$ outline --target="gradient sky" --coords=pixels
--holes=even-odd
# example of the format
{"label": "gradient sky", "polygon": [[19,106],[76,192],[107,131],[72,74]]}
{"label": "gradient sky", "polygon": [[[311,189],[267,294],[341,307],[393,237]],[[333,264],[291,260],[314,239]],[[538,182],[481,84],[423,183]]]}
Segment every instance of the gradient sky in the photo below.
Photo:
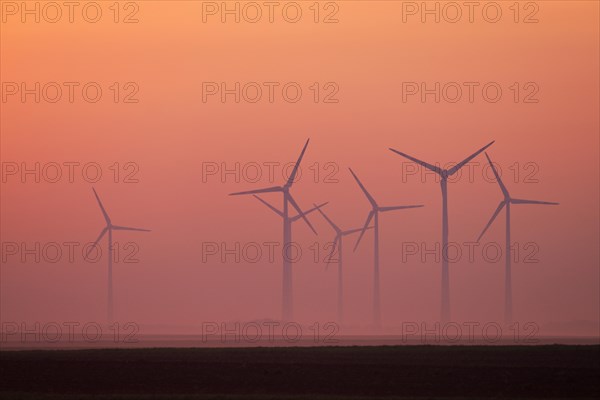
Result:
{"label": "gradient sky", "polygon": [[[203,24],[201,1],[141,1],[136,24],[114,23],[106,1],[102,21],[88,24],[76,13],[74,23],[23,22],[11,15],[1,25],[1,82],[98,82],[103,89],[103,99],[93,104],[83,101],[79,90],[72,104],[64,97],[56,103],[10,96],[1,103],[1,156],[3,163],[96,162],[103,166],[103,180],[92,185],[76,173],[75,182],[23,182],[19,176],[4,177],[1,194],[1,242],[93,242],[104,223],[90,188],[95,187],[116,224],[152,228],[152,233],[115,233],[115,241],[139,244],[138,264],[114,264],[115,312],[119,320],[150,324],[196,324],[207,321],[280,317],[281,263],[202,261],[202,242],[264,242],[281,240],[281,220],[251,197],[227,197],[227,193],[283,183],[280,168],[275,182],[234,182],[231,176],[202,178],[203,163],[287,163],[295,160],[307,138],[311,138],[300,179],[292,193],[305,209],[315,202],[330,201],[326,212],[345,229],[362,225],[369,205],[346,169],[351,166],[382,205],[422,204],[426,207],[381,216],[383,323],[437,320],[439,313],[440,266],[430,258],[424,263],[416,256],[401,264],[402,242],[433,243],[440,240],[441,204],[439,184],[412,176],[402,183],[402,159],[387,150],[390,146],[430,162],[457,162],[493,139],[489,154],[504,170],[510,192],[517,197],[561,202],[560,207],[513,207],[513,242],[538,244],[537,263],[513,263],[514,319],[542,324],[555,321],[599,321],[599,52],[598,3],[593,1],[538,1],[537,23],[515,23],[508,2],[502,2],[503,16],[499,23],[488,23],[476,12],[474,23],[422,22],[415,16],[402,23],[402,2],[338,2],[337,23],[314,23],[308,2],[300,2],[304,13],[300,23],[286,23],[277,12],[273,23],[222,22],[214,15]],[[106,262],[82,263],[79,254],[76,263],[20,262],[17,256],[10,256],[1,266],[0,305],[2,321],[104,321],[106,297]],[[307,323],[335,319],[336,271],[312,260],[311,243],[330,241],[334,234],[318,215],[311,216],[319,235],[315,237],[300,221],[294,225],[294,237],[307,253],[294,268],[296,320]],[[451,264],[451,295],[453,320],[502,321],[504,260],[494,263],[478,261]],[[481,178],[482,156],[472,182],[464,178],[449,187],[450,241],[473,242],[502,198],[498,185]],[[346,246],[346,306],[348,322],[362,324],[371,321],[372,233],[352,255],[352,237]],[[283,101],[278,91],[274,103],[222,102],[214,97],[202,102],[202,82],[254,82],[298,82],[304,90],[302,100],[293,104]],[[502,101],[488,104],[477,91],[474,102],[421,102],[417,96],[402,102],[402,82],[497,82],[503,89]],[[113,103],[109,87],[115,82],[138,84],[137,103]],[[336,82],[338,103],[314,103],[309,87],[314,83]],[[136,162],[138,183],[113,182],[109,165]],[[513,102],[510,85],[533,82],[538,86],[537,103]],[[485,239],[503,244],[504,220],[500,217]],[[528,162],[535,163],[537,183],[525,182]],[[316,184],[308,167],[317,163],[322,174]],[[518,162],[521,175],[515,182],[508,167]],[[323,174],[334,171],[338,183],[324,183]],[[277,194],[264,197],[279,205]],[[325,169],[332,162],[337,171]]]}

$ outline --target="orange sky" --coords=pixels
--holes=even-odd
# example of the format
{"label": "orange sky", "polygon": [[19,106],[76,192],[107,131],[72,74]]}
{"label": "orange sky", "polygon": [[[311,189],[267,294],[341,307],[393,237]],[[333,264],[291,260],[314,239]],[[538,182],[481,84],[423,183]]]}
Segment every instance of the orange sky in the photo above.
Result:
{"label": "orange sky", "polygon": [[[513,196],[561,202],[559,207],[513,207],[513,242],[537,242],[539,263],[513,265],[515,318],[522,321],[598,321],[599,309],[599,138],[599,52],[598,3],[593,1],[539,1],[535,24],[521,21],[532,9],[522,10],[517,24],[509,2],[500,2],[503,13],[499,23],[489,23],[476,11],[473,22],[421,22],[418,15],[402,20],[402,1],[337,1],[336,23],[314,23],[311,2],[298,2],[304,13],[299,23],[287,23],[277,11],[274,22],[220,22],[218,14],[202,22],[202,1],[139,1],[138,23],[114,23],[110,2],[100,2],[104,14],[98,23],[87,23],[76,10],[73,22],[39,23],[3,13],[0,42],[2,95],[0,126],[3,169],[10,163],[99,163],[104,177],[94,185],[116,223],[151,228],[148,234],[115,233],[115,240],[137,242],[139,264],[115,264],[115,305],[119,319],[148,324],[180,324],[280,316],[280,263],[202,263],[202,242],[249,243],[281,240],[281,220],[252,198],[228,197],[229,192],[272,185],[265,178],[256,183],[202,176],[203,163],[285,163],[295,160],[306,138],[312,138],[303,163],[305,176],[294,186],[294,194],[303,207],[329,200],[327,211],[344,228],[362,225],[369,207],[347,170],[350,165],[377,199],[384,204],[423,204],[427,207],[382,216],[382,305],[385,324],[436,319],[439,313],[439,264],[414,258],[401,264],[401,242],[433,243],[439,240],[441,212],[440,188],[430,177],[425,183],[412,176],[402,183],[402,159],[387,150],[390,146],[430,162],[457,162],[493,139],[489,154],[510,175],[509,166],[519,162],[520,178],[506,182]],[[106,264],[25,262],[9,256],[2,264],[0,306],[3,321],[103,320],[106,300]],[[1,242],[93,242],[104,223],[88,182],[76,173],[75,182],[37,183],[13,175],[2,177]],[[311,217],[320,235],[316,237],[299,222],[294,225],[295,238],[304,245],[307,256],[294,268],[296,319],[306,322],[335,318],[335,271],[311,260],[310,243],[331,241],[332,231],[317,214]],[[458,320],[502,320],[503,263],[463,262],[451,266],[452,316]],[[473,183],[463,179],[449,187],[451,241],[474,241],[502,197],[499,188],[476,174]],[[346,292],[348,320],[356,324],[370,321],[372,235],[367,235],[359,250],[351,254],[352,238],[346,246]],[[287,103],[276,88],[274,103],[268,102],[266,88],[258,103],[221,101],[217,95],[202,101],[203,82],[247,83],[252,82],[297,82],[304,92],[300,102]],[[457,103],[412,97],[403,103],[403,82],[449,83],[498,83],[504,94],[498,103],[485,102],[478,88],[471,104],[465,94]],[[6,94],[11,82],[28,84],[58,82],[65,91],[57,103]],[[138,183],[114,183],[110,164],[136,163]],[[539,88],[535,103],[514,102],[511,87],[517,81],[523,97],[529,81]],[[104,94],[96,104],[84,101],[80,88],[88,82],[97,82]],[[124,84],[135,82],[137,103],[113,102],[113,83],[120,83],[119,101],[132,89]],[[500,217],[486,238],[503,243],[504,221]],[[336,84],[338,103],[323,103],[328,81]],[[527,162],[535,163],[537,184],[524,182]],[[64,82],[80,82],[71,104]],[[323,183],[323,174],[334,170],[337,183]],[[310,86],[319,82],[320,101],[315,104]],[[310,166],[317,164],[322,175],[315,184]],[[319,20],[332,11],[321,2]],[[133,9],[121,10],[120,19]],[[336,169],[324,169],[329,161]]]}

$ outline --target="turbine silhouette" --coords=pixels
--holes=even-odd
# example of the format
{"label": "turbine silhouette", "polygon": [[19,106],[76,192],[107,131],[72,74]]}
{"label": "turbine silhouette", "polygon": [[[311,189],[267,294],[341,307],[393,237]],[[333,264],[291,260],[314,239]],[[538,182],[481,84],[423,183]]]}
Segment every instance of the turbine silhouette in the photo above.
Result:
{"label": "turbine silhouette", "polygon": [[378,328],[381,327],[380,293],[379,268],[379,213],[397,210],[423,207],[423,205],[395,206],[385,207],[380,207],[375,200],[366,189],[354,172],[349,168],[351,173],[370,203],[372,208],[367,217],[358,239],[354,247],[354,251],[355,251],[370,223],[373,218],[374,222],[373,226],[374,232],[374,271],[373,310],[373,319],[374,327]]}
{"label": "turbine silhouette", "polygon": [[108,322],[113,321],[113,290],[112,267],[113,257],[112,238],[113,230],[122,231],[135,231],[150,232],[150,230],[144,229],[113,225],[111,220],[94,188],[92,188],[94,194],[102,213],[106,223],[106,225],[94,243],[88,250],[86,253],[86,258],[87,258],[92,249],[95,248],[98,243],[107,232],[108,234],[108,290],[107,313]]}
{"label": "turbine silhouette", "polygon": [[505,198],[500,203],[480,235],[477,240],[479,242],[488,229],[492,224],[504,207],[506,207],[505,246],[505,324],[508,325],[512,323],[512,300],[511,251],[511,235],[510,220],[511,216],[510,212],[511,204],[527,204],[550,205],[557,205],[560,203],[543,201],[516,199],[511,197],[506,187],[503,183],[496,169],[487,153],[484,153],[492,169],[498,184]]}
{"label": "turbine silhouette", "polygon": [[283,186],[276,186],[260,189],[231,193],[230,196],[279,192],[283,194],[283,210],[277,212],[281,212],[283,220],[283,246],[284,250],[283,255],[282,304],[282,317],[284,321],[291,321],[293,317],[292,268],[291,270],[292,262],[287,250],[291,250],[292,236],[292,219],[289,215],[289,206],[291,205],[296,211],[299,217],[302,218],[312,231],[316,234],[318,234],[306,216],[292,196],[290,190],[294,182],[295,177],[310,140],[309,138],[305,144],[288,180]]}
{"label": "turbine silhouette", "polygon": [[441,319],[442,323],[446,323],[450,321],[450,289],[449,278],[448,259],[447,255],[449,227],[448,218],[447,195],[447,181],[448,177],[454,174],[458,171],[466,164],[494,143],[494,140],[471,155],[453,167],[448,169],[443,169],[415,158],[392,148],[389,148],[391,151],[404,157],[428,169],[437,173],[441,178],[440,182],[442,195],[442,278],[441,301]]}
{"label": "turbine silhouette", "polygon": [[[331,252],[328,257],[326,268],[328,268],[331,261],[331,259],[337,248],[338,252],[337,265],[338,263],[338,290],[337,297],[338,311],[337,309],[338,317],[338,321],[341,325],[343,322],[343,237],[361,231],[363,228],[354,229],[343,231],[319,208],[318,210],[323,217],[330,225],[332,227],[336,234],[332,242],[333,244]],[[370,227],[366,229],[372,229]]]}

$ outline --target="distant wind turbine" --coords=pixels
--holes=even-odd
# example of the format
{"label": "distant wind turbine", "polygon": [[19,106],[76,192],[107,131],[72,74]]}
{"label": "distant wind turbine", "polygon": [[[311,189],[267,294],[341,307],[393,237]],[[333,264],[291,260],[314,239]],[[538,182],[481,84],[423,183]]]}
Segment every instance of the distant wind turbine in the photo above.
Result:
{"label": "distant wind turbine", "polygon": [[442,207],[442,279],[441,302],[441,319],[442,323],[446,323],[450,321],[450,292],[449,275],[447,251],[448,249],[448,233],[449,233],[447,197],[447,181],[448,177],[454,174],[458,171],[466,164],[494,143],[494,140],[471,155],[450,169],[443,169],[439,167],[420,160],[392,148],[390,150],[428,169],[437,173],[441,177]]}
{"label": "distant wind turbine", "polygon": [[110,218],[105,209],[99,197],[94,188],[92,188],[94,194],[105,220],[106,225],[92,246],[88,250],[85,257],[87,258],[92,249],[95,248],[98,243],[107,232],[108,234],[108,291],[107,314],[108,322],[113,321],[113,290],[112,267],[113,258],[112,235],[113,230],[122,231],[135,231],[150,232],[150,230],[144,229],[113,225]]}
{"label": "distant wind turbine", "polygon": [[[327,264],[327,269],[331,261],[331,259],[337,248],[338,254],[337,260],[338,268],[338,302],[338,322],[343,324],[343,237],[355,233],[360,232],[362,228],[347,230],[343,231],[319,208],[318,210],[323,217],[330,225],[336,233],[336,234],[332,242],[333,244],[331,252],[328,257]],[[366,228],[371,229],[372,227]]]}
{"label": "distant wind turbine", "polygon": [[511,198],[509,193],[491,160],[487,153],[485,154],[496,178],[498,184],[505,198],[500,203],[489,221],[477,239],[478,243],[485,233],[492,224],[504,207],[506,207],[505,256],[505,324],[508,325],[512,322],[512,288],[511,265],[511,245],[510,210],[511,204],[527,204],[550,205],[557,205],[560,203],[542,201],[517,199]]}
{"label": "distant wind turbine", "polygon": [[232,196],[241,195],[279,192],[283,194],[283,210],[281,210],[283,222],[283,272],[282,295],[282,316],[284,321],[291,321],[293,317],[293,308],[292,263],[289,252],[292,242],[292,217],[289,216],[289,206],[291,205],[314,233],[317,233],[306,216],[290,193],[290,189],[294,182],[298,169],[308,145],[310,139],[308,139],[305,144],[288,180],[283,186],[277,186],[247,191],[231,193]]}
{"label": "distant wind turbine", "polygon": [[372,219],[374,220],[374,279],[373,283],[374,287],[373,292],[373,318],[374,326],[378,329],[381,325],[380,294],[379,261],[379,213],[397,210],[423,207],[423,205],[395,206],[380,207],[375,200],[366,189],[354,172],[349,168],[351,173],[370,203],[372,208],[367,217],[358,239],[354,247],[355,251],[360,242]]}

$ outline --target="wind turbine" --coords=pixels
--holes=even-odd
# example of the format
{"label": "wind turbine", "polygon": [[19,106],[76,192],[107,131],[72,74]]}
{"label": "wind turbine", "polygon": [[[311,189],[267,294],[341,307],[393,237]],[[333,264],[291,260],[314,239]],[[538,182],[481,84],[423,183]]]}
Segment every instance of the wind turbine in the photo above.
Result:
{"label": "wind turbine", "polygon": [[448,236],[449,230],[447,196],[447,181],[448,177],[454,174],[458,171],[466,164],[494,143],[494,140],[488,144],[460,162],[453,167],[448,169],[443,169],[415,158],[392,148],[388,148],[392,151],[428,169],[437,173],[441,178],[440,182],[442,195],[442,278],[441,301],[441,319],[442,323],[446,323],[450,321],[450,296],[449,275],[447,251],[448,249]]}
{"label": "wind turbine", "polygon": [[505,258],[505,324],[508,325],[512,322],[512,288],[511,265],[511,245],[510,210],[511,204],[527,204],[550,205],[557,205],[560,203],[542,201],[518,199],[512,198],[502,181],[496,169],[487,153],[485,154],[496,178],[498,184],[505,198],[500,203],[489,221],[477,239],[478,243],[485,233],[492,224],[504,207],[506,207]]}
{"label": "wind turbine", "polygon": [[[330,225],[336,233],[336,234],[332,242],[333,244],[331,252],[328,257],[326,266],[328,267],[331,261],[331,257],[335,252],[337,246],[338,256],[337,260],[338,268],[338,322],[343,323],[343,237],[360,231],[363,229],[361,228],[342,231],[320,208],[318,210],[323,217]],[[366,229],[372,229],[370,227]]]}
{"label": "wind turbine", "polygon": [[144,229],[113,225],[111,220],[104,207],[97,193],[93,187],[92,189],[94,194],[105,220],[106,225],[92,246],[88,250],[85,257],[87,258],[92,249],[95,248],[98,243],[107,232],[108,234],[108,295],[107,312],[108,322],[113,321],[113,288],[112,269],[113,255],[112,240],[113,230],[120,231],[135,231],[150,232],[150,230]]}
{"label": "wind turbine", "polygon": [[358,239],[354,247],[355,251],[360,242],[372,219],[374,220],[374,271],[373,310],[373,318],[374,326],[378,329],[381,325],[380,294],[379,267],[379,213],[397,210],[423,207],[423,205],[395,206],[380,207],[361,182],[354,172],[349,168],[351,173],[370,203],[372,208],[367,217]]}
{"label": "wind turbine", "polygon": [[281,211],[283,222],[283,268],[282,291],[282,316],[284,321],[291,321],[293,317],[292,271],[291,267],[292,263],[289,252],[292,241],[292,219],[289,215],[289,206],[291,205],[314,233],[316,234],[316,231],[308,219],[290,193],[290,189],[293,184],[300,164],[308,145],[310,139],[308,139],[305,144],[288,180],[283,186],[277,186],[247,191],[231,193],[232,196],[239,195],[279,192],[283,194],[283,210]]}

